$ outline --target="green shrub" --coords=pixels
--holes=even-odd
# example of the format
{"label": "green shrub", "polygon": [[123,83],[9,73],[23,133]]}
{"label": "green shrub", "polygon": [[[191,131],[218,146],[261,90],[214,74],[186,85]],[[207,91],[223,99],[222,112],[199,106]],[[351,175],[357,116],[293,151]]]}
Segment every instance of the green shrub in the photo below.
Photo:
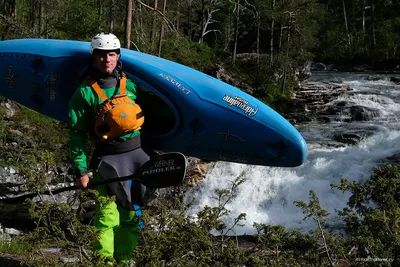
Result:
{"label": "green shrub", "polygon": [[203,43],[198,43],[190,41],[187,37],[183,36],[179,36],[179,38],[173,37],[167,37],[163,43],[162,57],[179,63],[198,70],[203,71],[210,69],[214,64],[215,55],[210,47]]}

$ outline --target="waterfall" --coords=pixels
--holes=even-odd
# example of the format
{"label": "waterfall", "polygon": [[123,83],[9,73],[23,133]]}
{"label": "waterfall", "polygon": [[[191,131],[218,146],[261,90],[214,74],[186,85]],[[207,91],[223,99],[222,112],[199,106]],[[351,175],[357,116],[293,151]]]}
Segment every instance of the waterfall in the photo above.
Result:
{"label": "waterfall", "polygon": [[[243,227],[235,227],[235,233],[239,235],[256,233],[252,223],[278,224],[290,229],[297,229],[304,232],[316,227],[311,219],[305,220],[301,209],[295,206],[293,202],[299,200],[308,202],[309,190],[313,189],[319,198],[321,207],[329,212],[328,221],[331,225],[340,225],[342,221],[335,211],[345,207],[350,195],[331,188],[331,183],[339,183],[341,178],[345,178],[351,181],[363,182],[370,177],[375,167],[382,166],[387,158],[400,152],[400,124],[398,120],[400,111],[400,86],[389,81],[388,77],[372,80],[360,75],[344,73],[330,73],[325,76],[321,75],[316,78],[323,81],[339,81],[350,84],[353,90],[350,94],[342,96],[327,105],[333,105],[337,102],[345,102],[350,104],[373,109],[378,111],[372,118],[365,121],[320,123],[315,122],[299,125],[298,128],[309,145],[309,154],[305,163],[299,167],[291,168],[278,168],[246,165],[236,163],[218,162],[210,168],[204,180],[198,187],[186,193],[185,200],[186,204],[190,204],[188,213],[193,216],[206,205],[211,206],[217,205],[214,190],[219,189],[229,189],[232,183],[237,177],[246,178],[245,183],[239,186],[236,198],[226,206],[232,213],[223,219],[227,225],[232,225],[235,217],[242,213],[246,213],[247,217]],[[338,129],[342,131],[355,129],[372,132],[354,146],[345,145],[341,147],[319,146],[312,146],[314,141],[329,141]]]}

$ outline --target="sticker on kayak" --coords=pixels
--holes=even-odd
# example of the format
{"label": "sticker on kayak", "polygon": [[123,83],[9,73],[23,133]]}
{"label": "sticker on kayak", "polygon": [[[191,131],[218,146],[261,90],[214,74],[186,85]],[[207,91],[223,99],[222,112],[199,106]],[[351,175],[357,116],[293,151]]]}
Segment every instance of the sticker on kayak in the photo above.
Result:
{"label": "sticker on kayak", "polygon": [[258,106],[257,106],[254,108],[249,105],[249,101],[246,100],[238,96],[233,97],[226,95],[225,95],[222,100],[226,102],[229,106],[232,106],[240,109],[243,110],[246,115],[250,117],[255,116],[258,111]]}
{"label": "sticker on kayak", "polygon": [[0,53],[0,57],[9,58],[23,58],[25,59],[29,57],[36,57],[38,56],[34,56],[29,54],[21,53]]}
{"label": "sticker on kayak", "polygon": [[237,135],[231,133],[229,129],[226,133],[224,132],[217,132],[217,134],[222,136],[226,139],[224,140],[229,140],[243,142],[247,142],[247,140]]}
{"label": "sticker on kayak", "polygon": [[13,70],[13,66],[12,65],[8,65],[8,67],[6,69],[5,80],[8,88],[10,89],[14,89],[15,87],[16,74]]}
{"label": "sticker on kayak", "polygon": [[160,76],[170,82],[174,85],[181,89],[181,91],[185,94],[189,94],[191,91],[187,88],[174,79],[170,76],[166,74],[162,73],[159,73],[159,77]]}
{"label": "sticker on kayak", "polygon": [[46,86],[47,92],[49,96],[50,100],[54,102],[56,100],[57,94],[56,90],[57,80],[57,73],[53,72],[50,72],[48,78],[48,79],[46,82]]}

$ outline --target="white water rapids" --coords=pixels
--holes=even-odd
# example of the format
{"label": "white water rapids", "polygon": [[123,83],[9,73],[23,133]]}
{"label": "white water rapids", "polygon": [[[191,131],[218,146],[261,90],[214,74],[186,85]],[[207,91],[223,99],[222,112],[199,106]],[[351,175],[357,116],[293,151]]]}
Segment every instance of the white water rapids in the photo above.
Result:
{"label": "white water rapids", "polygon": [[[191,203],[189,214],[193,216],[206,205],[211,206],[218,205],[214,193],[215,189],[228,189],[237,176],[248,180],[238,188],[237,197],[226,206],[231,212],[224,220],[229,227],[240,213],[246,213],[247,217],[243,227],[234,227],[234,234],[240,235],[247,234],[255,234],[253,223],[277,224],[282,225],[289,229],[297,229],[304,232],[316,227],[311,219],[303,220],[304,216],[301,209],[295,206],[294,201],[301,200],[308,203],[310,189],[315,190],[320,201],[321,207],[330,213],[328,219],[331,224],[341,224],[340,218],[335,211],[345,207],[350,195],[331,188],[330,183],[339,183],[342,177],[352,181],[364,181],[370,177],[375,167],[381,166],[384,159],[400,152],[400,86],[389,81],[389,76],[380,75],[372,80],[370,76],[363,74],[337,73],[319,73],[313,74],[312,81],[330,81],[347,83],[353,89],[350,93],[335,100],[327,105],[332,105],[336,101],[345,101],[357,105],[379,110],[379,116],[369,121],[345,123],[346,122],[324,123],[314,122],[296,126],[304,137],[309,146],[309,153],[307,159],[303,165],[293,168],[276,168],[221,162],[217,162],[208,172],[203,182],[196,188],[186,194],[185,198],[186,204]],[[327,141],[332,140],[333,133],[338,129],[355,129],[353,128],[369,130],[373,129],[374,133],[354,146],[347,146],[339,148],[330,148],[326,146],[313,146],[313,142],[323,140]]]}

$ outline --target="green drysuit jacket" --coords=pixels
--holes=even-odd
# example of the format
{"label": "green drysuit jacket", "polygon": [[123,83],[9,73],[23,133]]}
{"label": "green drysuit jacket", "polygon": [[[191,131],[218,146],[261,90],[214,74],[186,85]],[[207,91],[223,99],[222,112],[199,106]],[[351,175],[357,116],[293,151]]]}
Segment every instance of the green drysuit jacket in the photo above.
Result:
{"label": "green drysuit jacket", "polygon": [[[68,121],[67,123],[70,128],[70,135],[69,142],[70,156],[72,163],[72,167],[76,174],[82,175],[87,173],[87,155],[86,136],[93,125],[94,117],[98,111],[99,106],[102,102],[101,98],[96,93],[92,87],[85,81],[84,81],[71,98],[68,107]],[[127,79],[126,88],[127,95],[135,102],[137,95],[137,88],[131,80]],[[119,87],[117,91],[115,86],[110,88],[102,88],[103,92],[107,95],[108,98],[119,93]],[[125,140],[136,136],[140,134],[139,130],[120,137]],[[98,138],[98,137],[91,135],[91,138]]]}

